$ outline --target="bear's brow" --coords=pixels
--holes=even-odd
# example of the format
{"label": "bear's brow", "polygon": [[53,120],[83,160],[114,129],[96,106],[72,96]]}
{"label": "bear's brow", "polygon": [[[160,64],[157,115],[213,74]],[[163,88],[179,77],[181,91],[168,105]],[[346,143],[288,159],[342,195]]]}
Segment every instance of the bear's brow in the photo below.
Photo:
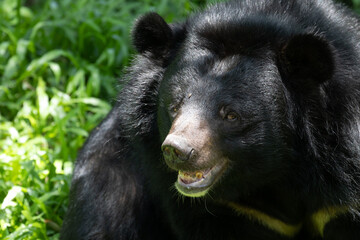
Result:
{"label": "bear's brow", "polygon": [[241,20],[232,20],[220,21],[216,23],[203,23],[206,25],[194,29],[196,33],[202,41],[202,46],[221,56],[225,56],[237,54],[243,54],[250,55],[254,50],[259,49],[265,46],[276,46],[283,39],[290,35],[295,29],[291,29],[271,17],[255,16],[253,17],[245,18]]}

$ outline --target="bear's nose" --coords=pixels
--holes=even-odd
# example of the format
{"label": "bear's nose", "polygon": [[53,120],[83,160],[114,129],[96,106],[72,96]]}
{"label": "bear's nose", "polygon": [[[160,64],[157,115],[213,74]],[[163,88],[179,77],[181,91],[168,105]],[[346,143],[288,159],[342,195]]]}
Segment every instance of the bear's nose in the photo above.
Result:
{"label": "bear's nose", "polygon": [[186,161],[190,159],[192,154],[193,154],[194,150],[187,142],[186,140],[176,136],[169,135],[165,140],[162,145],[162,149],[165,160],[166,160],[174,164],[181,163]]}

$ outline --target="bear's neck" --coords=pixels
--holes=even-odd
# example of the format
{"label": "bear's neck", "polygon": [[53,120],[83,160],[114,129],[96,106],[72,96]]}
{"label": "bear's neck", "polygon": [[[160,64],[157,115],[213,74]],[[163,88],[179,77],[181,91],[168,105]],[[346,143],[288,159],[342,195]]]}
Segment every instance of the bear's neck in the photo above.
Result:
{"label": "bear's neck", "polygon": [[350,207],[341,205],[318,208],[315,210],[309,210],[297,195],[290,196],[290,195],[283,192],[278,189],[273,190],[264,190],[250,195],[243,199],[239,199],[236,201],[222,201],[221,203],[233,209],[238,216],[246,217],[250,220],[258,223],[286,237],[293,237],[295,236],[304,229],[312,234],[323,237],[325,225],[338,216],[349,212]]}
{"label": "bear's neck", "polygon": [[268,215],[280,220],[280,221],[291,224],[296,224],[302,221],[306,214],[306,206],[302,202],[297,195],[291,193],[291,191],[283,190],[279,188],[273,188],[271,189],[265,188],[250,195],[243,199],[240,198],[237,202],[241,205],[246,206],[252,209],[255,209]]}

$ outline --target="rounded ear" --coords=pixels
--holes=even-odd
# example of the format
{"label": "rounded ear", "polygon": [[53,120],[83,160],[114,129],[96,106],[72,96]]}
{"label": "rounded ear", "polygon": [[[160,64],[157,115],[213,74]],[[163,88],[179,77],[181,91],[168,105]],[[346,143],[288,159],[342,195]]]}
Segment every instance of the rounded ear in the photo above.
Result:
{"label": "rounded ear", "polygon": [[135,23],[133,30],[133,43],[137,51],[142,54],[146,52],[150,52],[156,56],[154,57],[160,57],[164,55],[168,51],[173,38],[173,34],[170,27],[161,16],[156,13],[152,12],[139,18]]}
{"label": "rounded ear", "polygon": [[333,55],[329,43],[321,37],[309,34],[295,35],[283,46],[281,51],[280,62],[283,71],[284,77],[288,84],[297,88],[307,89],[318,85],[326,81],[332,77],[334,70],[334,64]]}

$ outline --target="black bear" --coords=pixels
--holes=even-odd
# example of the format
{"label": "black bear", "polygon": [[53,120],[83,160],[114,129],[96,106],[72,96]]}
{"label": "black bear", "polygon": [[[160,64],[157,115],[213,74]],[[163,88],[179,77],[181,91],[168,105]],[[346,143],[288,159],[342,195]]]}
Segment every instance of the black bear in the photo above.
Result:
{"label": "black bear", "polygon": [[216,4],[191,16],[185,22],[168,24],[157,13],[149,13],[136,21],[133,32],[133,42],[138,53],[125,78],[126,82],[113,109],[106,118],[92,133],[80,153],[76,165],[71,188],[69,209],[62,228],[61,239],[177,239],[181,240],[202,239],[277,239],[360,239],[360,19],[347,8],[328,0],[239,0]]}

